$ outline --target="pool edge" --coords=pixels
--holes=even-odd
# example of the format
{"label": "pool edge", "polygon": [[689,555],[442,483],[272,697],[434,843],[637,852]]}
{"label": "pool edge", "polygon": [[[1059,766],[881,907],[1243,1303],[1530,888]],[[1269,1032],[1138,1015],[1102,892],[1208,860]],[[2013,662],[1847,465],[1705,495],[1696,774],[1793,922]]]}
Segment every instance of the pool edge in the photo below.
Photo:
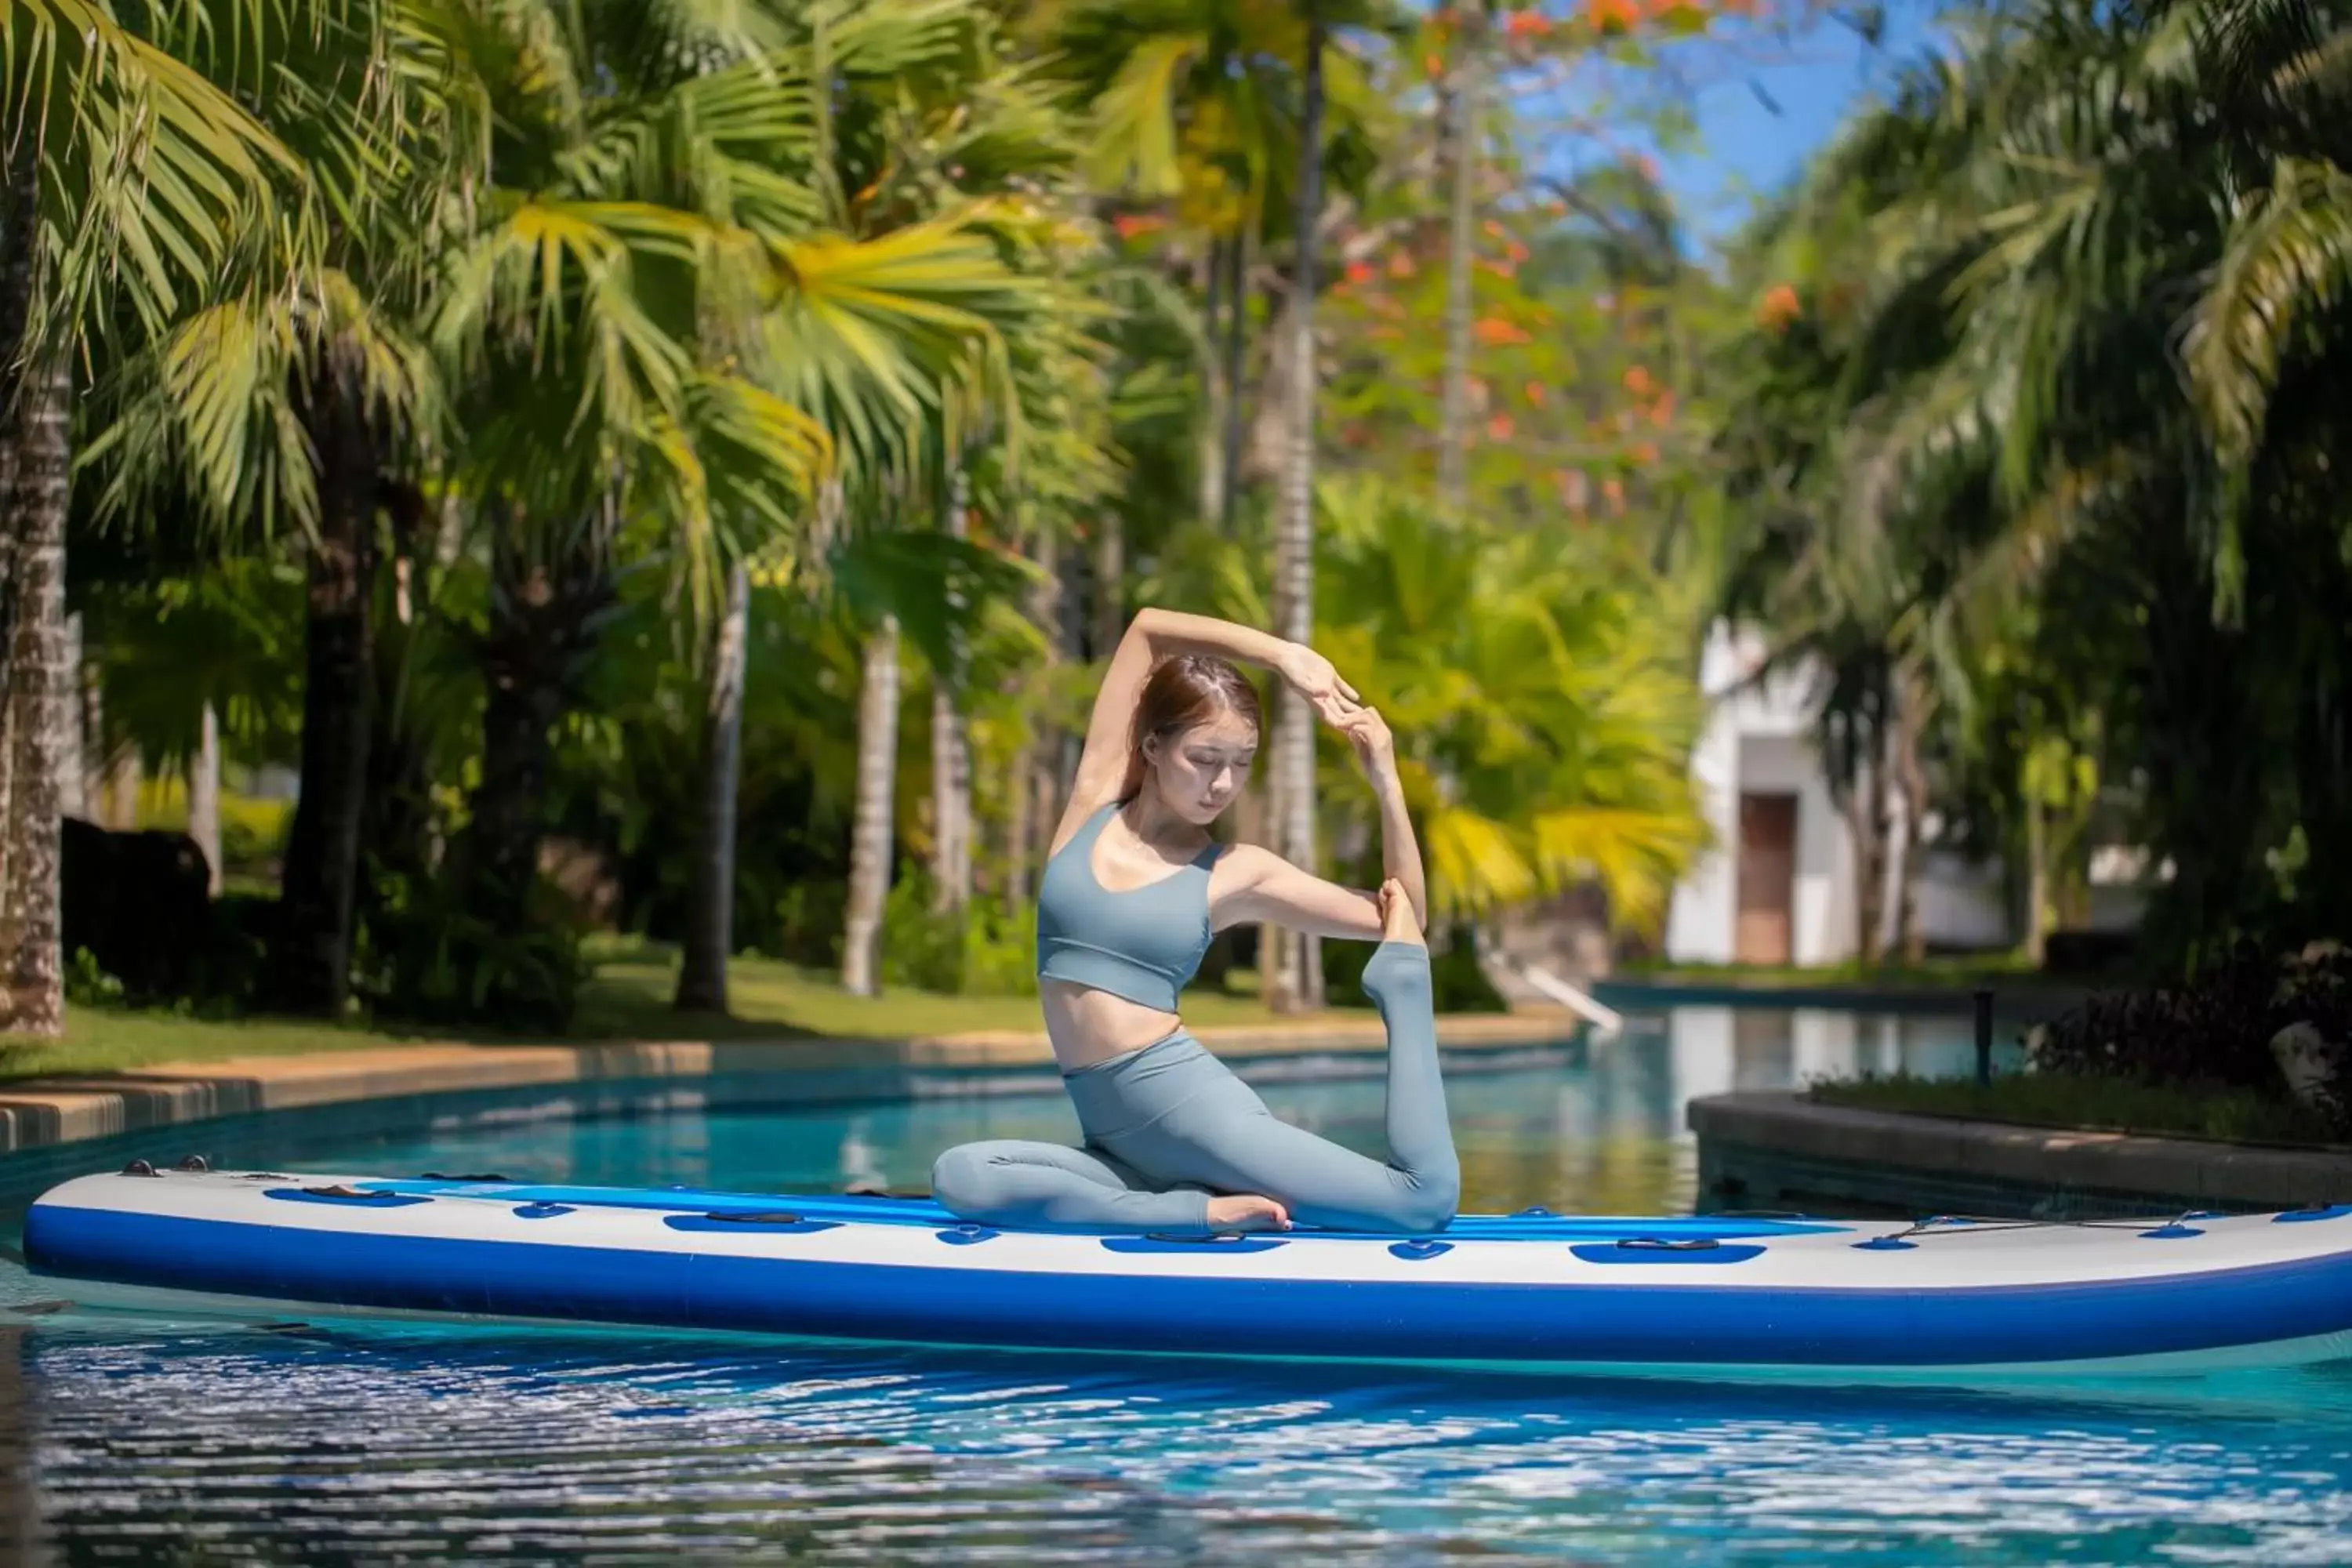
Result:
{"label": "pool edge", "polygon": [[[61,1075],[0,1085],[0,1155],[236,1116],[422,1096],[570,1084],[654,1080],[694,1081],[741,1074],[823,1075],[851,1069],[896,1080],[914,1099],[918,1079],[1001,1072],[1043,1072],[1053,1064],[1043,1033],[992,1031],[960,1035],[870,1038],[824,1037],[734,1041],[635,1041],[501,1046],[451,1044],[395,1045],[325,1052],[161,1063],[121,1074]],[[1234,1059],[1265,1062],[1286,1058],[1374,1057],[1385,1047],[1385,1033],[1375,1019],[1358,1025],[1203,1027],[1193,1032],[1206,1044]],[[1565,1010],[1531,1009],[1505,1015],[1463,1015],[1440,1018],[1441,1045],[1450,1057],[1569,1043],[1581,1024]]]}

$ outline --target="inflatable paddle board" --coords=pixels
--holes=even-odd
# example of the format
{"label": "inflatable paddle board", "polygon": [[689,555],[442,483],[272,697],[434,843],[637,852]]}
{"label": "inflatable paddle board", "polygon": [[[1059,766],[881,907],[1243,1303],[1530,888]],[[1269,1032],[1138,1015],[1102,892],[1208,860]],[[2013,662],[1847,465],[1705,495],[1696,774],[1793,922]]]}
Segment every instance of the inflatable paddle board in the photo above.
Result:
{"label": "inflatable paddle board", "polygon": [[2352,1204],[2265,1215],[2055,1224],[1957,1219],[1866,1223],[1788,1218],[1467,1215],[1427,1237],[1307,1230],[1212,1237],[995,1228],[960,1221],[927,1199],[549,1185],[488,1177],[215,1172],[133,1166],[63,1182],[34,1203],[24,1227],[27,1266],[65,1297],[95,1307],[269,1314],[408,1315],[760,1333],[866,1342],[1706,1373],[2103,1374],[2308,1363],[2352,1354]]}

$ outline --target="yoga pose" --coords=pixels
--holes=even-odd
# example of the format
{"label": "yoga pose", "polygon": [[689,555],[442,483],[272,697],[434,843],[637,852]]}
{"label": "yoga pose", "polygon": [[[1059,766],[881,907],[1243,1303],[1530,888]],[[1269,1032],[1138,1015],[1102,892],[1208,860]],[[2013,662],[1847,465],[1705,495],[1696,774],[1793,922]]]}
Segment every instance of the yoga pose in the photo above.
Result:
{"label": "yoga pose", "polygon": [[[1213,618],[1146,608],[1129,625],[1097,694],[1070,799],[1056,832],[1038,895],[1038,976],[1047,1031],[1086,1138],[1082,1147],[998,1140],[951,1147],[934,1163],[934,1195],[958,1216],[989,1224],[1194,1233],[1289,1227],[1295,1222],[1333,1228],[1429,1232],[1453,1217],[1460,1186],[1437,1061],[1423,873],[1385,721],[1312,649]],[[1378,942],[1361,978],[1388,1030],[1387,1163],[1373,1160],[1275,1119],[1257,1095],[1181,1026],[1177,1000],[1217,930],[1265,921],[1323,936]],[[1270,667],[1349,740],[1381,804],[1385,880],[1377,894],[1338,887],[1255,845],[1218,846],[1206,830],[1240,791],[1261,739],[1257,697],[1232,659]]]}

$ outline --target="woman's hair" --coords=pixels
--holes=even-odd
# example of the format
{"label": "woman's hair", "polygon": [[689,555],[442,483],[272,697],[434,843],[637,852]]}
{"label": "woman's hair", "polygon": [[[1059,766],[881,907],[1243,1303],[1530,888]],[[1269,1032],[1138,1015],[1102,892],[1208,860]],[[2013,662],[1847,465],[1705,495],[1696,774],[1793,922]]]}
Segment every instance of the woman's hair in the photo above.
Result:
{"label": "woman's hair", "polygon": [[1131,798],[1140,788],[1147,763],[1143,746],[1153,736],[1165,740],[1214,718],[1219,712],[1230,712],[1248,722],[1254,730],[1262,730],[1260,700],[1255,687],[1234,664],[1219,657],[1181,653],[1156,665],[1139,695],[1133,722],[1133,741],[1123,798]]}

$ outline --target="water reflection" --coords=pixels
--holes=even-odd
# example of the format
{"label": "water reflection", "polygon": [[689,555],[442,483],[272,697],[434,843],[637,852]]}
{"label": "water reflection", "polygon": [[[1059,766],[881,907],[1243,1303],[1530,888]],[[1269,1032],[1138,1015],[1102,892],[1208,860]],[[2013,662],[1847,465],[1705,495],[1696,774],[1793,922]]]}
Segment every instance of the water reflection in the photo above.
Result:
{"label": "water reflection", "polygon": [[0,1563],[30,1565],[47,1561],[38,1543],[47,1533],[42,1523],[41,1496],[35,1483],[33,1450],[37,1440],[37,1407],[26,1369],[32,1349],[24,1328],[0,1323]]}
{"label": "water reflection", "polygon": [[695,1338],[436,1330],[389,1325],[293,1335],[133,1340],[76,1334],[54,1338],[38,1359],[48,1389],[48,1530],[81,1561],[228,1556],[279,1562],[821,1557],[898,1562],[1245,1563],[1286,1552],[1316,1561],[1425,1563],[1460,1555],[1637,1563],[1810,1562],[1835,1556],[1898,1563],[2342,1562],[2352,1514],[2344,1381],[2307,1374],[2195,1400],[2126,1390],[1986,1394],[1896,1389],[1685,1385],[1311,1365],[1240,1367],[1016,1352],[778,1348]]}

